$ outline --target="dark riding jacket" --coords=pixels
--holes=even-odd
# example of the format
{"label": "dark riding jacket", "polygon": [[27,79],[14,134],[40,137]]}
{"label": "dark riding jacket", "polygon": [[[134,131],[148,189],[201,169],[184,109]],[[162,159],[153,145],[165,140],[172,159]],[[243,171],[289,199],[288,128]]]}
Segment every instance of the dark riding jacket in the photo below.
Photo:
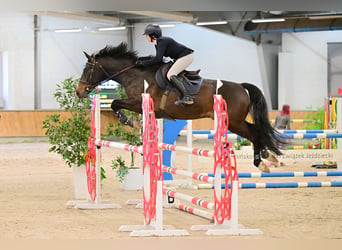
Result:
{"label": "dark riding jacket", "polygon": [[157,39],[157,42],[155,46],[156,50],[156,56],[146,60],[142,61],[142,64],[145,66],[155,64],[163,61],[163,57],[169,57],[174,60],[176,60],[189,54],[193,52],[193,50],[177,42],[173,39],[169,37],[164,37],[162,36]]}

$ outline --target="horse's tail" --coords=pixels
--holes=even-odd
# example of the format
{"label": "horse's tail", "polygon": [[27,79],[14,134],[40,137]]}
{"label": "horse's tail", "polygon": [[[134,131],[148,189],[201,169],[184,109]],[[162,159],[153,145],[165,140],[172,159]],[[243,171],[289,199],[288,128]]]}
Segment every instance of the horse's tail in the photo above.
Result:
{"label": "horse's tail", "polygon": [[263,143],[268,149],[272,151],[278,155],[282,154],[278,147],[281,145],[285,145],[286,143],[281,137],[281,136],[271,125],[269,120],[267,104],[263,94],[259,88],[254,85],[247,83],[242,83],[243,87],[248,90],[250,98],[250,109],[252,112],[254,120],[254,124],[257,130],[258,136]]}

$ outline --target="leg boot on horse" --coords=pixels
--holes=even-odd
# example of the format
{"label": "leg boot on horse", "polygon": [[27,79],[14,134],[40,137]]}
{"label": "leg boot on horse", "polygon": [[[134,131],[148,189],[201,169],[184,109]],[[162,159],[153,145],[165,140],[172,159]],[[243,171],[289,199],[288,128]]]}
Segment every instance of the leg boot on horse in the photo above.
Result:
{"label": "leg boot on horse", "polygon": [[185,104],[190,105],[194,103],[193,99],[186,91],[185,87],[184,87],[182,82],[178,79],[176,75],[172,75],[170,78],[171,83],[173,84],[180,94],[180,99],[174,103],[177,105],[183,105]]}

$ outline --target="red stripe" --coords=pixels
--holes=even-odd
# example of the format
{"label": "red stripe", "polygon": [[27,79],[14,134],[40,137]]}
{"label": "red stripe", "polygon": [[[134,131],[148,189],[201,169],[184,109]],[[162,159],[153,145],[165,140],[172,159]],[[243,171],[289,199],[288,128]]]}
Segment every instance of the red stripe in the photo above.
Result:
{"label": "red stripe", "polygon": [[194,213],[194,208],[189,206],[188,207],[188,212],[193,213]]}
{"label": "red stripe", "polygon": [[193,204],[199,204],[201,200],[197,198],[192,198],[191,201]]}
{"label": "red stripe", "polygon": [[202,153],[203,156],[207,156],[208,157],[209,156],[209,152],[211,151],[208,150],[204,150]]}
{"label": "red stripe", "polygon": [[202,179],[204,182],[208,182],[209,178],[209,176],[202,175]]}
{"label": "red stripe", "polygon": [[199,174],[195,174],[197,173],[193,174],[193,178],[197,179],[198,180],[199,180],[201,175]]}
{"label": "red stripe", "polygon": [[203,201],[202,206],[206,208],[208,208],[209,202],[205,201]]}
{"label": "red stripe", "polygon": [[195,147],[192,151],[192,154],[198,155],[198,151],[201,149],[197,149]]}

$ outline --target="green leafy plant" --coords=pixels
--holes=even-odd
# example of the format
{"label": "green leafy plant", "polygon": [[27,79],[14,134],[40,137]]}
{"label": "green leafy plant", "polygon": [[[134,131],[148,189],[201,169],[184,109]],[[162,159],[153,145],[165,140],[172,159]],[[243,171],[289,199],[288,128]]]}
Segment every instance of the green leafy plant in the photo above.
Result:
{"label": "green leafy plant", "polygon": [[239,137],[233,145],[234,149],[239,150],[240,150],[242,146],[248,146],[252,145],[250,141],[246,139],[239,139]]}
{"label": "green leafy plant", "polygon": [[43,121],[42,129],[46,129],[45,134],[49,139],[50,144],[53,145],[49,148],[49,152],[55,152],[61,155],[69,167],[74,165],[79,166],[84,165],[86,161],[86,156],[87,142],[91,131],[89,114],[90,112],[90,103],[89,99],[79,99],[75,94],[78,82],[78,79],[74,79],[71,77],[57,84],[56,90],[52,95],[59,104],[60,109],[70,112],[70,117],[66,119],[62,119],[61,115],[57,113],[51,115],[47,115],[47,119]]}
{"label": "green leafy plant", "polygon": [[128,167],[126,165],[125,160],[123,160],[121,156],[119,156],[112,160],[111,168],[116,171],[116,176],[119,177],[119,181],[122,183],[124,181],[125,177],[128,173]]}
{"label": "green leafy plant", "polygon": [[[323,129],[324,127],[324,107],[321,107],[317,109],[317,112],[313,113],[314,112],[307,113],[305,114],[305,118],[310,120],[313,122],[309,123],[306,123],[303,127],[303,129],[308,130],[312,130]],[[316,139],[314,140],[318,142],[313,145],[319,144],[319,146],[317,146],[313,147],[313,146],[307,148],[323,148],[324,142],[325,144],[325,139]]]}
{"label": "green leafy plant", "polygon": [[313,112],[307,113],[305,114],[305,118],[313,121],[304,125],[303,129],[307,130],[312,129],[323,129],[324,125],[324,107],[319,107],[321,108],[318,108],[316,113],[311,113]]}

